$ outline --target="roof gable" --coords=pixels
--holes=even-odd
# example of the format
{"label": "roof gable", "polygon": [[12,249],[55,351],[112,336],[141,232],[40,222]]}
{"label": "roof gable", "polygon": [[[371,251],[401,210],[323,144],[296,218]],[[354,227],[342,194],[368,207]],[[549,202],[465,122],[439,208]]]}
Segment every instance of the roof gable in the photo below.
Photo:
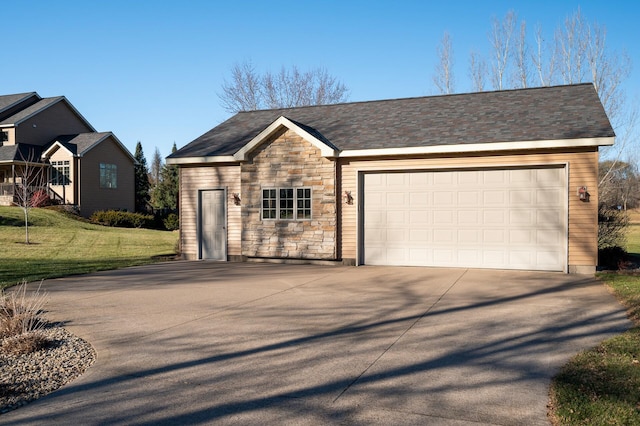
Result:
{"label": "roof gable", "polygon": [[135,161],[133,156],[112,132],[92,132],[88,133],[83,133],[75,135],[65,135],[57,138],[43,151],[42,158],[48,158],[59,149],[63,148],[72,154],[77,157],[81,157],[107,139],[112,138],[116,145],[120,149],[133,161]]}
{"label": "roof gable", "polygon": [[34,103],[41,99],[36,92],[28,92],[30,93],[25,93],[9,95],[4,95],[0,96],[0,117],[8,113],[11,116],[11,109],[20,105],[21,104],[29,102]]}
{"label": "roof gable", "polygon": [[271,136],[282,128],[286,128],[295,132],[305,140],[313,145],[321,151],[321,155],[327,157],[332,157],[336,156],[336,149],[331,144],[321,140],[311,133],[313,129],[295,122],[283,116],[280,116],[233,155],[233,158],[238,161],[247,161],[247,155],[260,145]]}
{"label": "roof gable", "polygon": [[44,98],[33,104],[0,121],[0,127],[16,126],[25,121],[58,103],[62,102],[91,130],[96,131],[93,127],[64,96],[57,96],[59,97]]}
{"label": "roof gable", "polygon": [[574,85],[401,99],[243,112],[237,114],[198,138],[168,157],[168,162],[173,163],[220,161],[224,158],[238,161],[245,156],[244,150],[251,149],[263,138],[270,127],[281,117],[287,120],[286,124],[306,133],[309,139],[333,148],[339,157],[355,155],[389,155],[408,153],[483,151],[493,149],[531,149],[556,146],[556,143],[595,146],[613,144],[614,132],[592,84]]}

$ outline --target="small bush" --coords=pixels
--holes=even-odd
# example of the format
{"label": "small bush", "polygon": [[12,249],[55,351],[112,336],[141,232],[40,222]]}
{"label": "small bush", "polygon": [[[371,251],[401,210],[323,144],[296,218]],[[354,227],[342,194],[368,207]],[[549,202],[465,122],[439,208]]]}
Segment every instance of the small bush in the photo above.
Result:
{"label": "small bush", "polygon": [[624,247],[626,242],[626,233],[629,221],[626,211],[615,208],[610,208],[602,204],[598,205],[598,249],[605,249],[615,247]]}
{"label": "small bush", "polygon": [[163,224],[166,230],[171,231],[178,230],[179,228],[179,217],[176,213],[171,213],[163,220]]}
{"label": "small bush", "polygon": [[48,345],[49,342],[45,335],[40,330],[9,337],[2,340],[2,344],[0,346],[0,351],[3,353],[17,356],[34,352],[44,348]]}
{"label": "small bush", "polygon": [[611,246],[607,247],[598,249],[598,265],[604,269],[613,270],[623,269],[623,267],[627,260],[627,254],[626,250],[621,247],[617,246]]}
{"label": "small bush", "polygon": [[0,295],[0,336],[2,340],[0,348],[4,353],[22,354],[41,349],[46,343],[46,339],[42,333],[43,328],[47,323],[41,316],[46,300],[46,295],[40,292],[40,287],[33,293],[27,294],[25,281],[18,288],[7,293],[3,289]]}
{"label": "small bush", "polygon": [[42,190],[37,190],[31,197],[30,202],[30,206],[37,208],[48,206],[52,204],[52,202],[49,196],[46,191]]}
{"label": "small bush", "polygon": [[154,220],[153,216],[122,211],[110,210],[105,211],[97,211],[92,214],[90,218],[90,221],[97,224],[114,227],[135,228],[150,228]]}

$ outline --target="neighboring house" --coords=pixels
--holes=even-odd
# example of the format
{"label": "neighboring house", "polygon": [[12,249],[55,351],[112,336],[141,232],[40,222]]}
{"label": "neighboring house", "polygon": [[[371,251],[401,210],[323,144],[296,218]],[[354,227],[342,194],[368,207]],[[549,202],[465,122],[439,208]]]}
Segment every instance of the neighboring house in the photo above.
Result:
{"label": "neighboring house", "polygon": [[340,104],[238,113],[168,157],[167,163],[180,165],[180,196],[181,248],[186,259],[248,260],[254,258],[325,260],[360,265],[411,265],[561,271],[573,273],[594,273],[597,261],[597,205],[598,147],[614,143],[614,132],[592,84],[564,86]]}
{"label": "neighboring house", "polygon": [[134,157],[111,132],[98,133],[91,125],[71,104],[65,97],[41,98],[36,92],[20,94],[0,96],[0,203],[8,205],[16,201],[15,194],[21,183],[22,168],[27,161],[33,167],[42,167],[45,175],[45,189],[53,200],[78,207],[82,215],[87,217],[97,210],[113,209],[134,210]]}

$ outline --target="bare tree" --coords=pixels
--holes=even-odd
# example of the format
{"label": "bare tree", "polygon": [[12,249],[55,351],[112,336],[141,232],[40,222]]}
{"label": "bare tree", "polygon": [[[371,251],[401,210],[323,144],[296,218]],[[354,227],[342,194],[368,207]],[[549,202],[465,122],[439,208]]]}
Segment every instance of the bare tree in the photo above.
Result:
{"label": "bare tree", "polygon": [[34,148],[28,148],[28,152],[25,156],[21,150],[20,155],[21,160],[16,169],[17,170],[16,177],[20,182],[15,182],[15,195],[16,204],[22,208],[24,214],[25,226],[25,244],[30,244],[29,231],[29,215],[31,208],[37,206],[48,198],[46,187],[47,178],[44,164],[39,162]]}
{"label": "bare tree", "polygon": [[234,65],[231,70],[231,82],[225,80],[222,86],[222,93],[219,94],[224,109],[230,112],[246,111],[259,109],[261,100],[261,79],[256,72],[255,68],[249,60],[242,63]]}
{"label": "bare tree", "polygon": [[514,11],[509,10],[502,21],[494,17],[492,21],[492,27],[489,38],[493,49],[491,65],[491,78],[494,90],[502,90],[505,88],[505,78],[507,71],[512,44],[512,39],[515,27],[517,21],[517,17]]}
{"label": "bare tree", "polygon": [[559,63],[560,67],[559,70],[564,84],[573,84],[582,82],[584,77],[584,68],[587,50],[588,26],[579,8],[574,14],[567,17],[564,22],[564,26],[560,27],[556,30],[555,39],[558,46],[558,50],[560,57]]}
{"label": "bare tree", "polygon": [[450,94],[454,92],[455,81],[453,73],[453,49],[450,34],[445,32],[437,49],[438,62],[435,68],[435,73],[433,77],[433,81],[441,94]]}
{"label": "bare tree", "polygon": [[530,73],[529,68],[529,50],[526,35],[526,23],[524,20],[520,22],[520,30],[515,36],[512,50],[514,66],[513,84],[514,88],[527,88],[529,84]]}
{"label": "bare tree", "polygon": [[478,92],[484,91],[485,87],[485,81],[487,74],[487,66],[485,60],[479,56],[478,52],[471,51],[469,59],[469,77],[471,78],[472,86],[472,90]]}
{"label": "bare tree", "polygon": [[549,86],[553,84],[556,70],[557,44],[551,44],[546,43],[542,33],[542,28],[538,23],[535,33],[536,49],[535,54],[531,55],[532,64],[538,76],[540,86]]}
{"label": "bare tree", "polygon": [[337,103],[346,101],[348,97],[348,88],[322,68],[316,68],[302,73],[295,65],[289,69],[282,67],[280,71],[276,73],[269,72],[259,75],[250,61],[235,65],[232,69],[232,81],[223,83],[222,92],[218,94],[226,111],[233,113],[268,108],[282,108]]}

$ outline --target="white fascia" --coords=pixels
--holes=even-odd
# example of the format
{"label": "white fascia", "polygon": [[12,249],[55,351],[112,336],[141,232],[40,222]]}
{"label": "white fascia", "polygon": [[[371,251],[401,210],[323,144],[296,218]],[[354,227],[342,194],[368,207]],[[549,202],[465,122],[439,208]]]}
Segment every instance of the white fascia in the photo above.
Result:
{"label": "white fascia", "polygon": [[285,127],[293,131],[320,150],[323,157],[334,157],[338,156],[338,152],[312,135],[282,115],[239,150],[233,156],[236,161],[247,161],[247,155],[263,142],[277,131],[283,127]]}
{"label": "white fascia", "polygon": [[48,149],[41,154],[41,158],[43,159],[48,158],[60,149],[63,149],[70,153],[69,154],[73,155],[74,154],[70,151],[63,145],[60,142],[56,141],[55,143],[51,145]]}
{"label": "white fascia", "polygon": [[398,155],[441,154],[468,153],[474,152],[497,151],[528,150],[537,149],[609,146],[614,144],[615,137],[602,137],[598,138],[564,139],[560,140],[524,141],[502,142],[444,145],[416,147],[349,150],[341,151],[337,157],[393,156]]}
{"label": "white fascia", "polygon": [[226,155],[224,156],[213,156],[191,157],[171,158],[167,158],[165,161],[166,164],[171,165],[201,164],[220,163],[227,163],[231,162],[233,163],[237,162],[233,155]]}

